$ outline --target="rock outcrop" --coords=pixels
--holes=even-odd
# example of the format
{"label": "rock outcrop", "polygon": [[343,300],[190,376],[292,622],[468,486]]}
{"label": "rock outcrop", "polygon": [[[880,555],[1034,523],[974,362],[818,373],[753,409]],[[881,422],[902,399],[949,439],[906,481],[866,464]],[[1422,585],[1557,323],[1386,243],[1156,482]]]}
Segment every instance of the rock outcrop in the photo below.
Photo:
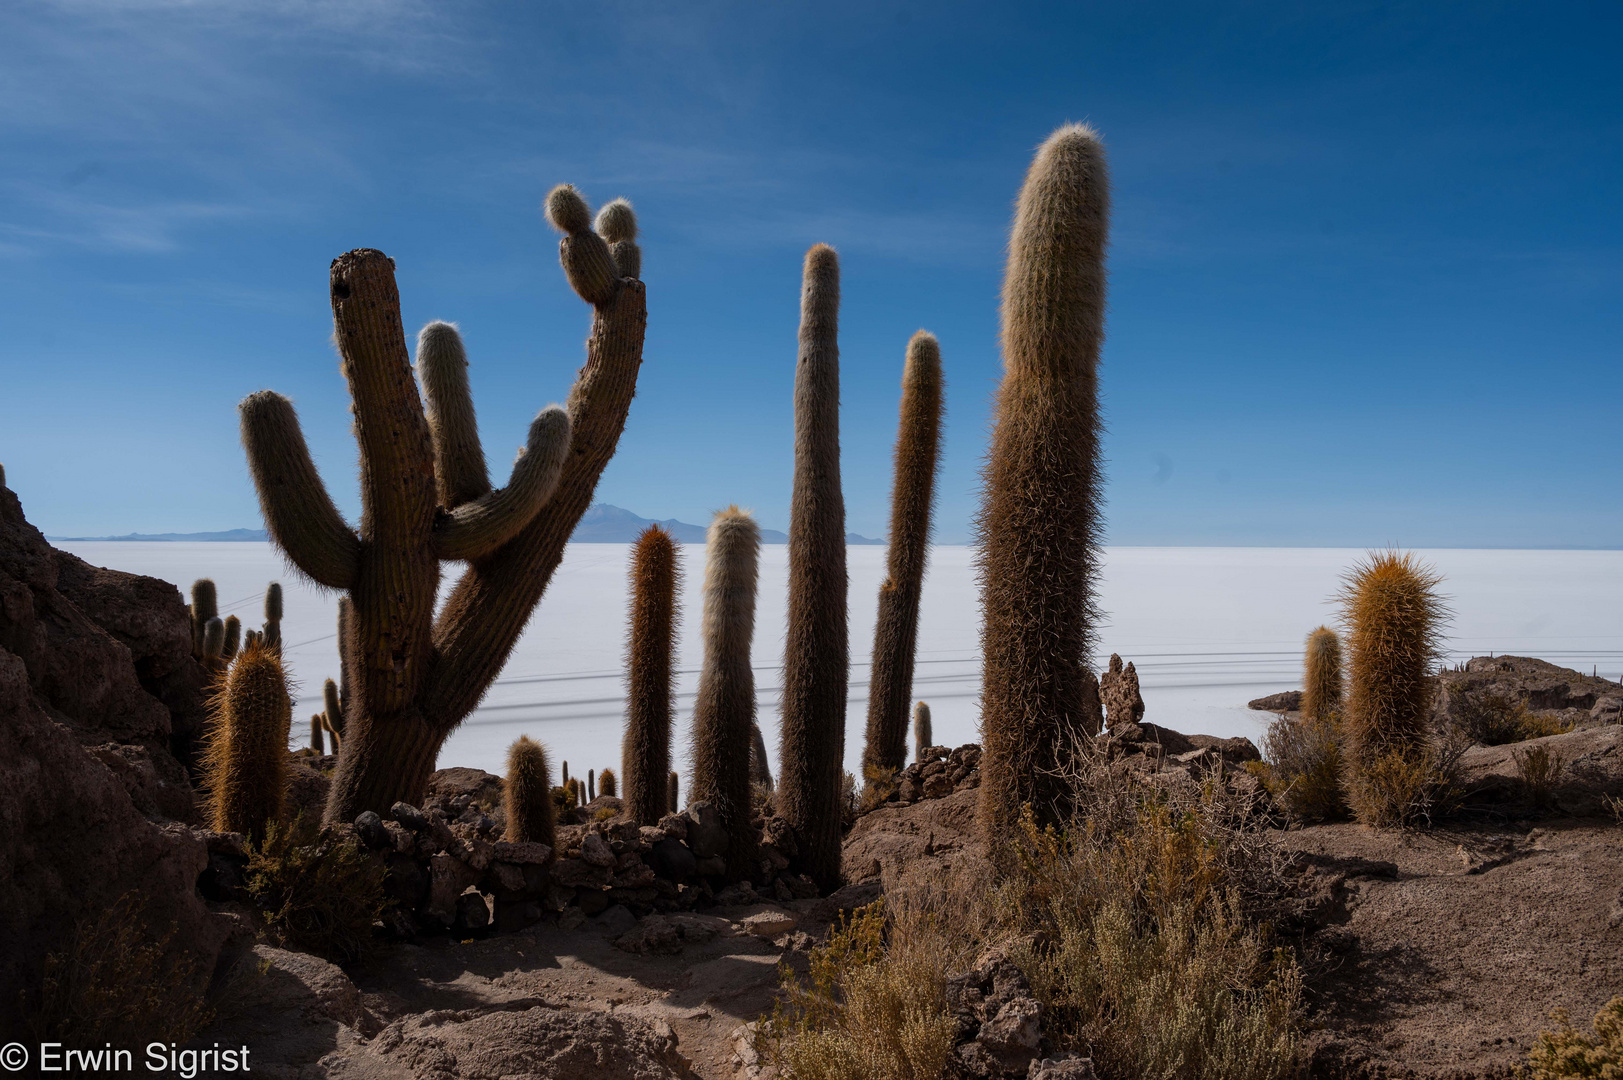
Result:
{"label": "rock outcrop", "polygon": [[196,818],[185,773],[169,752],[174,707],[189,724],[200,714],[184,612],[177,589],[163,582],[97,569],[52,548],[25,519],[16,495],[0,487],[0,1002],[0,1040],[20,1033],[23,1018],[13,1006],[21,993],[36,993],[47,956],[70,948],[77,928],[132,892],[154,920],[176,925],[173,941],[195,959],[200,978],[209,978],[231,923],[207,911],[195,885],[208,860],[205,844],[183,822]]}

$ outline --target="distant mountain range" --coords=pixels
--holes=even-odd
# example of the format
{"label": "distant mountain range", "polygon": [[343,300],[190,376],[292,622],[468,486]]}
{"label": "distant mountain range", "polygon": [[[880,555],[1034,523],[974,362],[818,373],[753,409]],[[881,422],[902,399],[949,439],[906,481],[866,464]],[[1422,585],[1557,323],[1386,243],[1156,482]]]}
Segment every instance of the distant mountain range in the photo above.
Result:
{"label": "distant mountain range", "polygon": [[[594,504],[586,512],[571,538],[574,543],[632,543],[647,526],[656,524],[666,528],[679,543],[703,544],[706,533],[705,527],[669,519],[661,521],[640,517],[627,510],[608,504]],[[234,529],[218,532],[143,534],[133,533],[117,536],[83,537],[46,537],[52,541],[210,542],[265,542],[268,538],[264,529]],[[760,535],[764,544],[782,544],[788,542],[785,532],[763,528]],[[851,545],[880,545],[885,542],[848,532],[847,543]]]}

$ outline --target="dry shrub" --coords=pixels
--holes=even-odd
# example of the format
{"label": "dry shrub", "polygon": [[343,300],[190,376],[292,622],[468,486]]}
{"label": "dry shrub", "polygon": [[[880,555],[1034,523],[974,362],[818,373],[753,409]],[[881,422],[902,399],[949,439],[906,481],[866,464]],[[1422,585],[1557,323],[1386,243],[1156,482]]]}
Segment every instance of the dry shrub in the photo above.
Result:
{"label": "dry shrub", "polygon": [[1346,779],[1349,803],[1360,822],[1375,827],[1404,827],[1426,825],[1456,809],[1463,794],[1460,782],[1460,757],[1472,742],[1457,729],[1449,729],[1440,741],[1426,744],[1418,751],[1390,750],[1375,756],[1359,771],[1350,771]]}
{"label": "dry shrub", "polygon": [[146,903],[133,891],[93,916],[82,918],[67,951],[48,955],[39,995],[21,1005],[35,1039],[93,1048],[97,1043],[133,1046],[156,1040],[182,1044],[213,1020],[204,998],[209,973],[200,970],[196,959],[175,942],[179,927],[172,922],[160,934]]}
{"label": "dry shrub", "polygon": [[290,824],[272,823],[262,844],[250,846],[247,870],[248,890],[262,912],[268,936],[284,946],[312,952],[339,963],[355,962],[368,954],[373,946],[373,924],[380,918],[385,904],[383,864],[363,851],[354,837],[318,829],[301,815]]}
{"label": "dry shrub", "polygon": [[1571,725],[1556,717],[1530,711],[1525,702],[1493,689],[1464,690],[1455,684],[1448,684],[1448,712],[1452,722],[1473,740],[1487,746],[1508,744],[1570,731]]}
{"label": "dry shrub", "polygon": [[1594,1034],[1587,1034],[1574,1029],[1565,1010],[1557,1010],[1553,1016],[1560,1030],[1542,1032],[1529,1057],[1531,1080],[1623,1080],[1623,995],[1612,998],[1594,1017]]}
{"label": "dry shrub", "polygon": [[1511,752],[1514,763],[1530,802],[1538,807],[1547,803],[1565,765],[1563,756],[1544,745]]}
{"label": "dry shrub", "polygon": [[1038,829],[1028,816],[1016,844],[1022,872],[1003,886],[1001,902],[1024,935],[1014,954],[1047,1011],[1047,1033],[1059,1046],[1089,1054],[1102,1078],[1164,1077],[1168,1080],[1271,1080],[1289,1075],[1295,1067],[1301,978],[1288,951],[1270,948],[1265,931],[1248,910],[1246,885],[1257,885],[1257,865],[1245,866],[1259,847],[1229,824],[1215,783],[1208,783],[1195,807],[1143,800],[1130,827],[1106,831],[1091,820],[1066,833]]}
{"label": "dry shrub", "polygon": [[1342,817],[1348,813],[1346,795],[1341,783],[1342,767],[1341,736],[1337,718],[1333,715],[1321,720],[1295,719],[1282,715],[1269,726],[1263,740],[1263,749],[1267,762],[1263,768],[1252,770],[1287,811],[1297,818],[1315,820]]}
{"label": "dry shrub", "polygon": [[842,777],[839,799],[839,807],[842,830],[849,830],[856,820],[862,810],[862,791],[858,786],[854,775],[846,771]]}
{"label": "dry shrub", "polygon": [[957,1027],[945,1004],[943,954],[930,947],[916,912],[888,919],[884,900],[851,913],[823,945],[812,950],[807,980],[804,984],[785,967],[783,971],[786,995],[763,1025],[757,1044],[790,1080],[939,1080],[951,1056]]}

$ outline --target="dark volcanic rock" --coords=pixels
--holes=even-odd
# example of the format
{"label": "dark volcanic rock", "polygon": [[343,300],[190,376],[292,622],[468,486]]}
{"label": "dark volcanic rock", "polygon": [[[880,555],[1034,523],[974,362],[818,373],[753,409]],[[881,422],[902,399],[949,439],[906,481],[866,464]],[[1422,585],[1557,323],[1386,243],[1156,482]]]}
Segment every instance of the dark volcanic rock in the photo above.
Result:
{"label": "dark volcanic rock", "polygon": [[1248,702],[1248,709],[1273,712],[1293,712],[1299,710],[1303,692],[1299,690],[1291,690],[1264,696]]}

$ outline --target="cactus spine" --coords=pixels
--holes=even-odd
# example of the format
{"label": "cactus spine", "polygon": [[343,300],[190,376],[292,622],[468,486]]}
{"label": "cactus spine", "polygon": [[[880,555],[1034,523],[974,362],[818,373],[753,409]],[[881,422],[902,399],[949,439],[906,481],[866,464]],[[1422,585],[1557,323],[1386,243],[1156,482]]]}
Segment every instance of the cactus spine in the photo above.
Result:
{"label": "cactus spine", "polygon": [[632,594],[628,652],[628,701],[626,729],[622,747],[622,765],[625,775],[625,810],[632,820],[648,825],[656,824],[665,812],[667,775],[669,771],[675,634],[678,618],[676,600],[681,582],[677,548],[668,531],[652,525],[641,534],[633,551],[631,575]]}
{"label": "cactus spine", "polygon": [[931,710],[927,703],[920,701],[915,705],[913,722],[914,742],[915,747],[914,758],[916,762],[922,761],[924,752],[927,747],[935,745],[933,741]]}
{"label": "cactus spine", "polygon": [[203,768],[212,829],[222,832],[238,832],[255,840],[262,839],[266,826],[281,816],[285,799],[287,750],[293,706],[279,652],[257,643],[245,647],[227,670],[218,693],[211,699],[212,726],[204,756]]}
{"label": "cactus spine", "polygon": [[606,767],[599,776],[599,795],[607,797],[618,797],[618,782],[617,777],[612,768]]}
{"label": "cactus spine", "polygon": [[669,773],[668,788],[668,812],[675,813],[680,811],[680,786],[678,773],[674,770]]}
{"label": "cactus spine", "polygon": [[835,250],[819,243],[805,257],[795,392],[795,467],[788,541],[789,588],[777,807],[798,835],[803,867],[820,886],[831,888],[839,882],[844,736],[848,681],[847,586],[843,496],[840,482],[838,333],[839,269]]}
{"label": "cactus spine", "polygon": [[1302,718],[1311,721],[1329,720],[1343,711],[1343,680],[1341,643],[1335,632],[1323,625],[1309,633],[1306,643],[1304,666],[1304,690],[1300,706]]}
{"label": "cactus spine", "polygon": [[1409,553],[1386,552],[1372,554],[1346,574],[1339,596],[1350,658],[1345,723],[1349,753],[1347,758],[1356,788],[1365,770],[1383,756],[1396,755],[1411,763],[1420,761],[1428,748],[1427,721],[1433,689],[1429,676],[1442,659],[1441,632],[1449,613],[1446,604],[1435,590],[1442,576]]}
{"label": "cactus spine", "polygon": [[[334,261],[329,278],[336,336],[351,394],[361,467],[362,515],[359,534],[338,514],[315,469],[290,401],[267,390],[250,396],[240,405],[243,439],[268,530],[281,551],[311,581],[346,592],[350,607],[344,650],[348,687],[345,734],[325,813],[329,822],[351,821],[361,810],[387,811],[394,801],[419,802],[443,741],[480,700],[504,664],[544,591],[617,443],[633,396],[647,319],[642,282],[615,277],[606,241],[590,229],[590,211],[572,187],[549,194],[547,212],[564,233],[559,258],[572,285],[594,307],[586,360],[565,408],[548,408],[537,416],[507,488],[475,495],[482,472],[470,453],[473,417],[465,379],[454,378],[462,353],[445,345],[455,329],[441,323],[420,339],[419,369],[428,398],[426,411],[412,376],[391,260],[376,250],[353,250]],[[468,560],[466,572],[435,617],[441,560]]]}
{"label": "cactus spine", "polygon": [[752,785],[760,785],[770,792],[774,788],[774,783],[765,742],[758,724],[752,723],[750,727],[751,735],[750,763],[750,777]]}
{"label": "cactus spine", "polygon": [[1002,299],[1004,377],[997,393],[978,529],[978,569],[983,603],[982,778],[978,814],[988,839],[1006,834],[1029,804],[1040,822],[1055,822],[1068,814],[1064,768],[1075,741],[1097,734],[1103,718],[1085,666],[1095,640],[1102,493],[1097,369],[1104,319],[1109,198],[1106,160],[1097,133],[1087,126],[1067,126],[1055,132],[1038,150],[1024,181],[1013,222]]}
{"label": "cactus spine", "polygon": [[544,746],[522,735],[509,748],[504,798],[506,822],[505,839],[511,842],[537,842],[555,848],[555,822],[548,763]]}
{"label": "cactus spine", "polygon": [[933,335],[921,330],[910,339],[905,360],[898,432],[894,453],[895,469],[887,553],[887,576],[880,588],[873,653],[863,770],[865,777],[894,776],[906,763],[908,714],[916,652],[918,616],[928,552],[943,403],[943,390],[939,346]]}
{"label": "cactus spine", "polygon": [[[707,801],[715,806],[728,833],[727,862],[729,876],[744,877],[753,874],[757,836],[750,823],[751,805],[749,761],[750,731],[755,715],[755,697],[751,657],[758,572],[759,528],[747,512],[732,505],[716,515],[707,531],[702,624],[704,657],[694,710],[689,801]],[[676,775],[671,773],[671,804],[677,805]]]}

